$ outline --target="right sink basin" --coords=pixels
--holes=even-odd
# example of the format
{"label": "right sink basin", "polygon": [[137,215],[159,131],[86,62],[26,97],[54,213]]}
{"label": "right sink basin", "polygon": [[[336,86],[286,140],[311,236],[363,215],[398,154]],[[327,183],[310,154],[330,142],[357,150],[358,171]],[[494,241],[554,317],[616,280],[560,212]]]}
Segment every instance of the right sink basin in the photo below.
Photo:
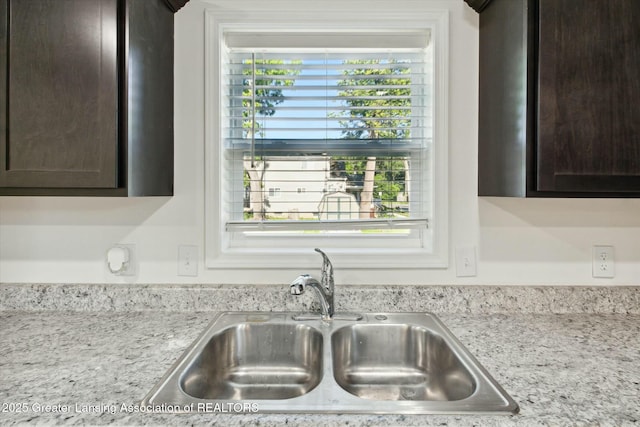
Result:
{"label": "right sink basin", "polygon": [[403,400],[420,401],[455,401],[468,398],[477,390],[477,384],[473,375],[443,337],[424,327],[403,323],[399,324],[359,324],[343,327],[332,334],[333,371],[335,380],[344,390],[363,399],[391,401]]}

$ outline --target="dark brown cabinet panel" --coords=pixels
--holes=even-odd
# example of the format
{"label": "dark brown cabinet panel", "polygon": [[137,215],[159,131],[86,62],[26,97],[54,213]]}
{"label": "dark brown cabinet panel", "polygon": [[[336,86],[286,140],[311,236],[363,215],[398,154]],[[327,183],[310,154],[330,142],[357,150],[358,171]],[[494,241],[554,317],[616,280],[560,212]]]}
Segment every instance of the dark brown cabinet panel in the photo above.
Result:
{"label": "dark brown cabinet panel", "polygon": [[3,167],[0,171],[0,182],[3,186],[26,187],[94,187],[117,188],[116,174],[118,93],[117,74],[117,2],[113,0],[77,0],[60,2],[55,0],[14,0],[4,4],[8,26],[4,34],[6,47],[8,92],[4,92],[6,99],[0,101],[7,106],[6,127],[9,131],[2,134]]}
{"label": "dark brown cabinet panel", "polygon": [[633,0],[492,0],[480,14],[480,70],[479,195],[499,196],[614,197],[640,197],[640,27],[640,1]]}
{"label": "dark brown cabinet panel", "polygon": [[636,0],[587,1],[583,0],[539,0],[538,91],[538,191],[613,191],[640,190],[640,2]]}
{"label": "dark brown cabinet panel", "polygon": [[163,0],[0,0],[0,194],[87,195],[128,196],[171,195],[173,186],[173,13]]}

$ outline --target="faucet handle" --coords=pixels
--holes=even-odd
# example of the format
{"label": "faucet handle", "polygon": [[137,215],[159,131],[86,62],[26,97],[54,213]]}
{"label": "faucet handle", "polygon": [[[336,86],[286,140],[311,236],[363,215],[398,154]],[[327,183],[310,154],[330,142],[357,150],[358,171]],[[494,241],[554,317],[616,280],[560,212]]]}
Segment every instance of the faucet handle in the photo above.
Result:
{"label": "faucet handle", "polygon": [[306,279],[310,278],[310,276],[306,274],[303,274],[299,276],[290,284],[290,293],[293,295],[300,295],[304,292],[305,284]]}
{"label": "faucet handle", "polygon": [[315,251],[322,255],[323,259],[323,263],[321,271],[321,284],[329,293],[333,293],[334,286],[334,282],[333,267],[331,262],[327,255],[323,251],[318,248],[315,248]]}

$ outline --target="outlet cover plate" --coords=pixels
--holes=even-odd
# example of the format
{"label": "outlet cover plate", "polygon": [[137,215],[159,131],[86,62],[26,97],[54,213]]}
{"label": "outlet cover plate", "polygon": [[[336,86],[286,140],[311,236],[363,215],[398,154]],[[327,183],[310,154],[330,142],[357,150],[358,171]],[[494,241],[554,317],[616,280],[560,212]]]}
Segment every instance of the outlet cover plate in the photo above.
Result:
{"label": "outlet cover plate", "polygon": [[136,276],[137,272],[137,263],[136,244],[129,244],[119,243],[117,244],[113,244],[110,248],[122,248],[127,250],[129,259],[127,263],[126,263],[121,271],[115,272],[110,271],[108,264],[108,260],[106,260],[105,265],[105,269],[112,274],[118,276]]}
{"label": "outlet cover plate", "polygon": [[592,276],[595,278],[615,278],[614,246],[597,245],[593,246],[592,255]]}

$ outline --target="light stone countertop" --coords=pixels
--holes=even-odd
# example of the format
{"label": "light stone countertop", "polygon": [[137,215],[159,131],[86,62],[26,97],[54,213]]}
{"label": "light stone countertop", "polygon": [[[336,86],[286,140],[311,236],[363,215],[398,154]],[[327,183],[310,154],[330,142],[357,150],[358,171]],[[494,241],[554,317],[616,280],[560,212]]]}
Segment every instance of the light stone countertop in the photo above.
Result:
{"label": "light stone countertop", "polygon": [[[0,425],[106,425],[251,425],[270,426],[293,425],[316,426],[425,426],[429,425],[530,426],[581,426],[640,425],[640,314],[588,313],[511,312],[503,305],[504,313],[471,312],[455,313],[438,312],[439,317],[478,360],[520,405],[520,413],[514,416],[348,415],[322,414],[153,414],[129,413],[121,407],[138,403],[214,317],[214,312],[157,310],[131,311],[121,309],[60,311],[56,309],[45,310],[32,300],[34,310],[15,310],[19,303],[6,296],[15,285],[0,285],[0,295],[5,294],[4,307],[0,315]],[[393,304],[385,311],[405,311],[403,304]],[[65,290],[66,298],[77,298],[73,286]],[[251,310],[252,302],[246,302],[240,309]],[[69,413],[45,412],[65,408]],[[44,284],[31,289],[41,290]]]}

